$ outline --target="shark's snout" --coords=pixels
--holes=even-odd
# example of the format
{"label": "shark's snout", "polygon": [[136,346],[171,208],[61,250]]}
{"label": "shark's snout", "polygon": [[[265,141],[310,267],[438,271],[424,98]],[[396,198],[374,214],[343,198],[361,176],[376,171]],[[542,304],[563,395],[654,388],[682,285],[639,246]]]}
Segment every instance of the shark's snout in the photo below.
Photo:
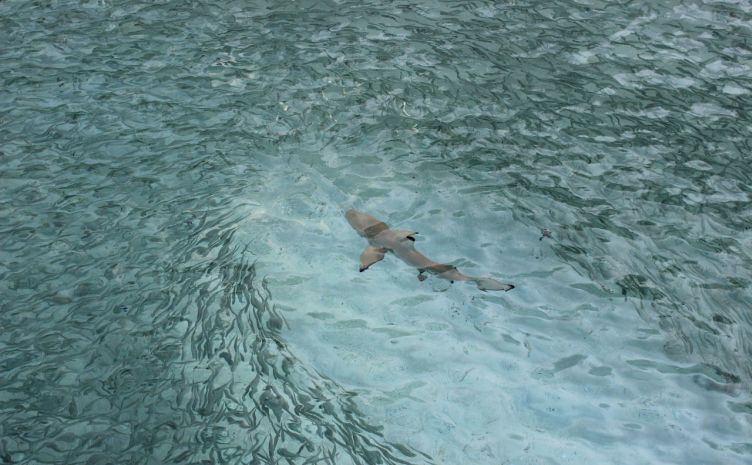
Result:
{"label": "shark's snout", "polygon": [[385,230],[389,229],[387,225],[370,215],[351,209],[346,212],[345,217],[350,224],[361,236],[369,238],[376,236],[379,233]]}
{"label": "shark's snout", "polygon": [[360,225],[362,225],[364,221],[364,216],[367,216],[353,209],[351,209],[346,212],[345,216],[350,225],[355,229],[358,230]]}

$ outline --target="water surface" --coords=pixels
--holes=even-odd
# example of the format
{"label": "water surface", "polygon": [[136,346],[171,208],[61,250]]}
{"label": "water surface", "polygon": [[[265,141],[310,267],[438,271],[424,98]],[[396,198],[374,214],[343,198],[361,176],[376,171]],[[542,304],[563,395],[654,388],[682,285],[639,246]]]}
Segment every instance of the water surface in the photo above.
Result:
{"label": "water surface", "polygon": [[[5,463],[508,464],[749,463],[752,453],[752,325],[750,116],[752,7],[747,1],[630,2],[569,1],[449,2],[129,2],[103,1],[0,2],[0,456]],[[510,293],[482,293],[469,284],[416,280],[414,271],[392,256],[361,274],[356,261],[365,244],[343,219],[350,206],[367,212],[396,227],[421,231],[416,245],[425,255],[475,275],[487,275],[517,285]]]}

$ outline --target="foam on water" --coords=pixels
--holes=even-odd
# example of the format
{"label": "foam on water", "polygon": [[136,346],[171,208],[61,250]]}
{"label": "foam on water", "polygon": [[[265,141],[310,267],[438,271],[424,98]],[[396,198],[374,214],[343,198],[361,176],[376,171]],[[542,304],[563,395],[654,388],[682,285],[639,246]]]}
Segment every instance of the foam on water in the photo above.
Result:
{"label": "foam on water", "polygon": [[[628,5],[586,0],[547,2],[225,2],[0,2],[0,457],[6,463],[166,463],[405,464],[749,463],[752,453],[752,320],[750,127],[749,29],[751,8],[746,2],[633,2]],[[352,206],[399,228],[418,230],[416,247],[429,258],[518,286],[509,293],[480,292],[473,284],[416,279],[416,271],[392,256],[358,274],[358,257],[366,244],[343,218]]]}

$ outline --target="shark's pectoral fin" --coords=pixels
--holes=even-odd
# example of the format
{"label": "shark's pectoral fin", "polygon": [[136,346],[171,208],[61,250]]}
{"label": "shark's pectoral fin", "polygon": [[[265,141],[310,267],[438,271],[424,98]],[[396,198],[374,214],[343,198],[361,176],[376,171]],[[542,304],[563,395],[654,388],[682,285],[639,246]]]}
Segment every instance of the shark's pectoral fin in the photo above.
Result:
{"label": "shark's pectoral fin", "polygon": [[377,262],[383,259],[387,249],[368,246],[362,253],[360,257],[360,272],[364,271],[372,265]]}
{"label": "shark's pectoral fin", "polygon": [[406,239],[414,242],[415,240],[414,236],[419,233],[415,231],[397,230],[393,230],[391,231],[401,239]]}

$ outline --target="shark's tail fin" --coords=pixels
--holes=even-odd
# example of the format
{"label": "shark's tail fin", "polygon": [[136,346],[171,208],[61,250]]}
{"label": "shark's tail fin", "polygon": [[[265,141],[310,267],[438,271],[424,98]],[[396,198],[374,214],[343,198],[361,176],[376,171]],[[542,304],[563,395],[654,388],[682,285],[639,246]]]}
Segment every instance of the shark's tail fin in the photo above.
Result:
{"label": "shark's tail fin", "polygon": [[480,290],[485,291],[508,291],[514,288],[515,286],[511,284],[502,283],[498,281],[491,278],[475,278],[474,280]]}

